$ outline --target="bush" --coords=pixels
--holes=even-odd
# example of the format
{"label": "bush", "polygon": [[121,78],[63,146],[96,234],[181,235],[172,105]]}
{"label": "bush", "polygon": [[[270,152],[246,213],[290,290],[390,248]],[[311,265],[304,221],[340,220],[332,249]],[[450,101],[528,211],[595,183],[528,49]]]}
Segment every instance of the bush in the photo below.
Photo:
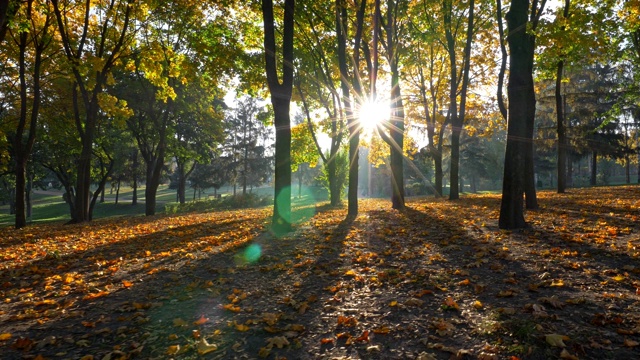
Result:
{"label": "bush", "polygon": [[165,205],[165,213],[168,214],[184,213],[189,212],[202,212],[218,210],[263,207],[273,203],[273,198],[270,196],[261,196],[253,193],[249,193],[245,195],[228,196],[220,198],[184,203],[186,204],[170,203]]}

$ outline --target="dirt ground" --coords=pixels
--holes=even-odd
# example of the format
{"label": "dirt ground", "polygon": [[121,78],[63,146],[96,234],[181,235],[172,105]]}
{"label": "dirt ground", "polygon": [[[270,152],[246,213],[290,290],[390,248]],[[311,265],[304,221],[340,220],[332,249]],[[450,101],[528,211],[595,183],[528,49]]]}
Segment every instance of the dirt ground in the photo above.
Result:
{"label": "dirt ground", "polygon": [[361,200],[359,217],[348,223],[345,208],[313,207],[299,210],[304,218],[287,237],[277,238],[265,231],[270,209],[248,210],[98,221],[89,225],[40,225],[21,230],[3,229],[0,244],[0,359],[401,359],[640,359],[640,237],[639,232],[640,188],[631,186],[572,190],[562,196],[549,192],[539,192],[540,209],[526,212],[532,229],[510,232],[497,229],[499,195],[469,195],[454,203],[443,199],[408,199],[406,211],[391,210],[388,200]]}

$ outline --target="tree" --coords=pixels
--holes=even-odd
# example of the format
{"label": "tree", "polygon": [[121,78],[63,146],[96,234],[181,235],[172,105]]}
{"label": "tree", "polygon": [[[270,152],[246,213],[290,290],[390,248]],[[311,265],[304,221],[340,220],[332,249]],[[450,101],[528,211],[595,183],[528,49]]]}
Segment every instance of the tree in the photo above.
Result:
{"label": "tree", "polygon": [[4,41],[9,24],[13,19],[17,13],[22,2],[18,0],[8,0],[0,2],[0,44]]}
{"label": "tree", "polygon": [[[474,0],[470,0],[467,18],[467,23],[465,43],[464,47],[461,72],[462,78],[460,91],[457,90],[459,86],[456,53],[457,45],[455,35],[459,30],[453,27],[452,17],[453,13],[453,0],[443,0],[444,22],[444,26],[446,38],[446,43],[445,47],[449,53],[450,69],[449,116],[451,123],[451,155],[450,178],[450,189],[449,200],[459,199],[459,182],[458,178],[459,174],[460,154],[460,137],[465,117],[467,92],[469,81],[469,74],[471,58],[471,48],[474,30]],[[460,100],[459,109],[457,101],[459,95]],[[457,20],[455,23],[460,24]]]}
{"label": "tree", "polygon": [[[299,22],[309,26],[300,26],[300,45],[296,49],[296,59],[300,59],[300,63],[297,67],[295,82],[298,97],[303,107],[309,129],[316,145],[318,155],[322,158],[322,162],[327,166],[329,186],[329,197],[331,206],[338,206],[341,202],[341,186],[338,182],[337,169],[335,160],[342,147],[347,132],[345,114],[341,95],[338,90],[338,84],[343,85],[340,72],[342,56],[335,52],[346,52],[346,43],[343,50],[338,49],[337,45],[338,39],[336,28],[339,24],[337,8],[331,6],[331,2],[314,2],[302,5],[302,10],[298,12],[303,19]],[[326,156],[317,138],[317,128],[330,137],[329,151]]]}
{"label": "tree", "polygon": [[297,172],[298,176],[298,197],[301,197],[302,181],[304,173],[305,164],[309,167],[314,168],[317,164],[319,157],[314,144],[311,132],[307,124],[303,122],[292,127],[292,142],[291,146],[292,172]]}
{"label": "tree", "polygon": [[391,200],[393,209],[404,209],[405,205],[404,174],[404,159],[403,155],[405,124],[405,112],[400,85],[400,57],[403,45],[401,41],[406,25],[402,16],[407,10],[408,2],[388,0],[386,8],[385,20],[382,25],[385,31],[386,39],[382,40],[386,58],[389,64],[391,80],[390,84],[391,88],[390,92],[391,106],[389,120],[378,126],[378,133],[387,144],[390,150],[391,184],[392,195]]}
{"label": "tree", "polygon": [[89,208],[90,204],[91,162],[96,130],[98,124],[101,99],[104,99],[103,90],[111,78],[111,72],[120,60],[128,42],[132,40],[129,33],[129,28],[133,11],[132,1],[104,1],[92,4],[91,0],[86,0],[84,6],[78,6],[74,3],[62,0],[52,0],[53,6],[64,51],[75,81],[73,88],[74,118],[77,132],[81,142],[81,151],[77,160],[77,172],[75,206],[76,215],[73,221],[81,222],[90,221]]}
{"label": "tree", "polygon": [[18,77],[19,101],[17,119],[14,130],[9,136],[11,140],[11,151],[14,161],[15,187],[15,228],[21,228],[26,226],[25,210],[26,168],[36,139],[37,123],[41,103],[42,89],[41,79],[44,67],[51,62],[53,55],[47,57],[47,52],[54,40],[54,24],[52,15],[48,8],[49,2],[42,4],[38,2],[34,4],[34,0],[28,0],[19,15],[22,19],[22,25],[15,30],[10,30],[12,37],[16,41],[19,72]]}
{"label": "tree", "polygon": [[274,206],[272,222],[272,230],[277,234],[283,234],[291,231],[291,123],[289,113],[293,82],[293,68],[294,60],[293,56],[294,42],[294,16],[295,0],[284,0],[284,12],[282,50],[283,58],[280,62],[281,66],[282,82],[278,79],[278,71],[276,57],[278,51],[276,47],[274,9],[272,0],[262,0],[262,11],[264,23],[264,46],[267,80],[274,112],[275,140],[275,187]]}
{"label": "tree", "polygon": [[[535,43],[535,34],[528,32],[529,27],[534,31],[539,21],[545,4],[545,0],[537,8],[537,1],[533,1],[533,7],[530,12],[530,0],[513,0],[509,11],[507,15],[508,35],[507,39],[510,51],[510,63],[508,89],[508,124],[502,197],[499,221],[499,228],[504,229],[522,228],[528,226],[524,218],[523,207],[523,194],[527,186],[527,182],[533,182],[533,158],[533,144],[532,140],[536,101],[535,96],[533,78],[533,70]],[[528,191],[527,200],[532,195]]]}
{"label": "tree", "polygon": [[[432,159],[434,171],[434,195],[438,197],[443,195],[443,146],[444,130],[447,124],[441,110],[444,106],[444,99],[447,65],[446,61],[447,53],[438,36],[437,30],[432,27],[435,21],[431,16],[438,12],[431,10],[427,1],[422,1],[419,6],[411,7],[417,13],[409,15],[416,20],[411,23],[409,29],[410,38],[414,41],[407,48],[409,59],[406,72],[406,79],[418,92],[417,99],[407,102],[410,110],[412,104],[420,104],[422,117],[426,126],[428,156]],[[420,19],[425,20],[424,22],[416,21]]]}
{"label": "tree", "polygon": [[238,100],[236,107],[227,118],[226,123],[227,140],[226,153],[232,161],[231,165],[234,181],[234,196],[236,192],[236,187],[239,181],[244,196],[247,192],[247,186],[256,186],[265,181],[271,175],[271,160],[268,155],[268,146],[267,142],[271,134],[265,123],[267,117],[271,115],[264,107],[257,98],[246,96]]}

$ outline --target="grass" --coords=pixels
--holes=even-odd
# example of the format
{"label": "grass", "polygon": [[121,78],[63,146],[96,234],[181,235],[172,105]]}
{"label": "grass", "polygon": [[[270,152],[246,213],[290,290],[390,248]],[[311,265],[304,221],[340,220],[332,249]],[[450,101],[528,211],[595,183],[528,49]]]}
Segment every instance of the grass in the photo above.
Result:
{"label": "grass", "polygon": [[[145,214],[145,187],[138,187],[138,201],[137,205],[131,205],[133,189],[127,186],[122,186],[119,195],[119,203],[115,205],[115,189],[111,194],[110,187],[106,189],[104,203],[96,203],[93,215],[94,219],[106,218],[120,216],[136,216]],[[58,194],[45,194],[38,192],[32,193],[32,214],[31,223],[65,222],[70,220],[69,207],[63,200],[61,190]],[[292,192],[292,201],[294,205],[304,206],[319,200],[324,200],[328,197],[326,190],[322,189],[303,187],[302,198],[297,198],[298,190],[296,185]],[[176,193],[175,189],[169,189],[167,185],[161,185],[158,190],[156,198],[157,203],[156,213],[164,212],[166,204],[176,204]],[[9,214],[9,205],[0,205],[0,227],[11,226],[15,223],[15,216]],[[273,194],[273,188],[269,187],[252,188],[253,193],[262,196]],[[202,193],[199,198],[196,194],[196,201],[206,201],[214,192],[212,188]],[[233,187],[224,187],[215,192],[223,196],[231,196],[233,192]],[[188,203],[193,201],[193,190],[187,189],[186,199]],[[241,193],[242,189],[238,188],[237,194]],[[297,216],[306,217],[306,214]]]}

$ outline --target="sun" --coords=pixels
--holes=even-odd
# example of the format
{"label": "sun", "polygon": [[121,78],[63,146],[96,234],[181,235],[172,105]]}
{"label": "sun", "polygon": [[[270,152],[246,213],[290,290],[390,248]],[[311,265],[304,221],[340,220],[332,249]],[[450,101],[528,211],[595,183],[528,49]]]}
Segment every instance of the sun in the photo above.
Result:
{"label": "sun", "polygon": [[359,111],[359,117],[360,125],[364,131],[369,131],[375,129],[377,125],[387,119],[389,115],[389,106],[387,102],[377,101],[368,100],[361,104]]}

